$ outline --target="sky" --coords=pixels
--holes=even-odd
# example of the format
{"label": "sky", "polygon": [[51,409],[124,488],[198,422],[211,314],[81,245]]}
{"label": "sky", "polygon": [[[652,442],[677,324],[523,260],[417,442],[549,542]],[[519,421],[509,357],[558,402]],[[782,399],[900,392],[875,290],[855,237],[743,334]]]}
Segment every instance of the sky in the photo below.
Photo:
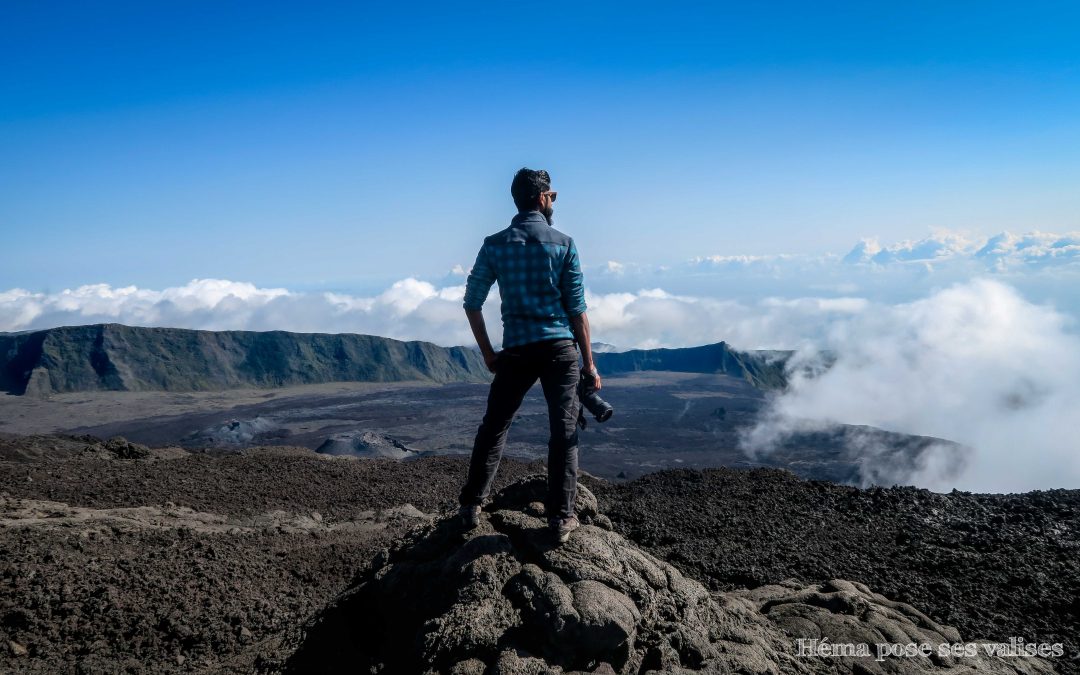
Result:
{"label": "sky", "polygon": [[[507,226],[514,212],[508,185],[519,167],[547,168],[559,193],[553,223],[578,243],[594,339],[621,349],[692,346],[725,340],[739,349],[795,349],[799,365],[836,357],[833,368],[810,379],[797,378],[746,442],[751,454],[765,453],[785,433],[838,421],[952,439],[973,450],[972,458],[957,462],[944,445],[913,475],[896,476],[870,462],[869,475],[941,489],[1027,490],[1037,487],[1080,487],[1080,462],[1069,423],[1080,410],[1080,75],[1080,6],[1068,2],[464,3],[0,2],[0,332],[99,322],[186,328],[358,332],[451,345],[474,343],[461,309],[465,280],[483,237]],[[501,335],[497,290],[483,308],[496,345]],[[1017,472],[1017,453],[1034,458]]]}
{"label": "sky", "polygon": [[0,184],[0,287],[52,292],[89,283],[165,288],[204,278],[239,279],[259,286],[373,292],[409,276],[433,281],[456,266],[470,267],[482,237],[506,226],[514,212],[507,189],[516,168],[547,167],[560,194],[556,225],[576,238],[584,264],[676,265],[701,256],[845,253],[861,239],[918,240],[941,228],[987,237],[1003,232],[1080,230],[1080,47],[1074,31],[1080,12],[1072,3],[484,3],[6,3],[0,25]]}

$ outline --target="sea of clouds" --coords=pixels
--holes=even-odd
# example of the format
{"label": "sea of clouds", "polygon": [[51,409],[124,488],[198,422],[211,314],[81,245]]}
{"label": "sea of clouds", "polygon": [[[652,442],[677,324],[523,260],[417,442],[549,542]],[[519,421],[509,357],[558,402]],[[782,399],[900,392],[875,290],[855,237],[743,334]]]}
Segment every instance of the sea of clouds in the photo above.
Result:
{"label": "sea of clouds", "polygon": [[[739,349],[796,349],[791,388],[773,400],[761,424],[746,439],[748,452],[764,453],[786,434],[840,421],[953,440],[972,449],[963,463],[945,449],[927,452],[915,474],[885,477],[938,490],[1016,491],[1056,487],[1080,487],[1080,445],[1071,425],[1080,414],[1080,234],[1005,234],[985,239],[942,231],[922,240],[884,245],[863,240],[846,255],[705,256],[667,267],[614,262],[586,268],[587,301],[594,339],[623,349],[690,346],[726,341]],[[303,332],[355,332],[448,345],[474,344],[461,308],[466,271],[460,265],[440,281],[401,279],[376,295],[293,291],[222,279],[198,279],[181,286],[159,290],[91,284],[50,294],[17,288],[0,292],[0,332],[104,322],[217,330],[285,330]],[[483,310],[494,340],[501,334],[496,290]],[[820,367],[824,354],[836,359],[828,369]],[[871,445],[859,450],[871,457],[880,450]]]}

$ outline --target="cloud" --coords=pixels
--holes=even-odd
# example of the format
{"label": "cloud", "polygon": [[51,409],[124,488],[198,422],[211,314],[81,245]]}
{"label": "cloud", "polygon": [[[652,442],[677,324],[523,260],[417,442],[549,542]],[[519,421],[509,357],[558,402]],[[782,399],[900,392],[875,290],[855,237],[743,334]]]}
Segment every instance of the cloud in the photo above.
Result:
{"label": "cloud", "polygon": [[930,262],[937,262],[972,256],[978,246],[977,242],[963,234],[945,230],[938,230],[929,236],[919,240],[904,241],[885,246],[881,246],[876,239],[866,239],[859,242],[843,259],[844,264],[866,264],[887,265],[895,263]]}
{"label": "cloud", "polygon": [[140,289],[134,286],[115,288],[107,284],[92,284],[51,294],[34,293],[18,288],[0,294],[0,330],[12,331],[30,328],[98,322],[120,322],[138,325],[167,325],[170,320],[210,325],[235,313],[228,321],[246,323],[263,308],[277,301],[287,300],[295,295],[284,289],[262,289],[249,283],[210,279],[197,279],[184,286],[169,288],[162,291]]}
{"label": "cloud", "polygon": [[249,283],[215,279],[196,279],[183,286],[155,290],[95,284],[48,294],[15,289],[0,293],[0,331],[12,331],[103,322],[145,326],[163,326],[213,330],[289,330],[303,332],[357,332],[404,339],[424,339],[447,345],[466,344],[472,339],[467,324],[462,326],[463,286],[436,287],[427,282],[409,278],[396,282],[377,296],[356,296],[338,293],[299,293],[280,288],[261,288]]}
{"label": "cloud", "polygon": [[[993,279],[976,279],[938,292],[918,301],[892,306],[869,306],[860,311],[834,315],[820,342],[806,343],[793,361],[791,388],[772,402],[767,417],[747,437],[749,448],[765,452],[788,434],[837,421],[954,440],[972,449],[963,463],[949,447],[939,445],[924,455],[922,467],[900,476],[874,464],[873,458],[886,459],[885,451],[869,442],[861,449],[879,480],[908,482],[938,490],[959,489],[1000,492],[1080,485],[1080,465],[1074,428],[1076,414],[1080,409],[1080,339],[1072,330],[1075,321],[1051,307],[1029,302],[1011,287]],[[822,354],[835,355],[835,362],[828,369],[822,367]]]}
{"label": "cloud", "polygon": [[794,299],[768,298],[750,303],[723,299],[673,294],[657,288],[640,290],[632,293],[586,294],[590,323],[599,339],[623,349],[696,346],[724,341],[743,349],[785,349],[819,338],[834,316],[862,311],[868,302],[859,298],[804,298]]}
{"label": "cloud", "polygon": [[1047,267],[1074,264],[1080,264],[1080,233],[1072,233],[1063,235],[1035,232],[1022,235],[1013,235],[1007,232],[988,239],[974,254],[975,258],[986,261],[992,269],[1001,271],[1022,266],[1036,266]]}
{"label": "cloud", "polygon": [[[448,346],[473,344],[474,340],[463,314],[464,285],[437,286],[413,277],[398,281],[377,295],[365,296],[342,293],[300,293],[281,288],[260,288],[250,283],[200,278],[182,286],[158,290],[95,284],[48,294],[16,289],[0,293],[0,332],[104,322],[214,330],[287,330],[305,332],[353,332],[380,335],[404,340],[421,339]],[[820,335],[832,316],[861,311],[867,301],[857,298],[769,298],[751,303],[723,299],[673,294],[656,287],[629,292],[601,293],[585,292],[590,320],[596,338],[624,349],[692,346],[725,340],[743,348],[780,348],[792,346]],[[490,334],[497,343],[501,338],[498,291],[494,289],[483,309]]]}
{"label": "cloud", "polygon": [[752,303],[768,297],[801,297],[805,295],[858,295],[869,300],[892,304],[918,299],[947,286],[979,276],[999,278],[1039,301],[1051,301],[1080,317],[1080,233],[1060,234],[1033,232],[1017,235],[1006,232],[988,238],[947,230],[936,230],[924,238],[883,244],[876,239],[863,239],[845,254],[701,255],[667,267],[627,262],[585,268],[586,278],[594,291],[607,293],[638,288],[660,287],[680,295],[723,297]]}
{"label": "cloud", "polygon": [[[1076,237],[1031,233],[980,240],[942,237],[938,247],[912,242],[894,246],[887,263],[845,263],[837,256],[815,258],[774,256],[699,259],[681,267],[655,268],[640,286],[642,268],[626,262],[605,266],[622,284],[604,289],[602,269],[588,270],[586,299],[594,338],[622,349],[691,346],[725,341],[740,349],[798,349],[792,387],[770,407],[768,420],[749,437],[750,447],[763,452],[792,431],[842,422],[949,439],[972,448],[967,458],[941,446],[925,454],[916,472],[891,466],[872,436],[849,436],[869,458],[865,474],[875,481],[913,483],[934,489],[1011,490],[1080,486],[1080,468],[1070,426],[1080,408],[1080,339],[1067,301],[1077,272]],[[47,294],[18,288],[0,292],[0,332],[104,322],[217,330],[237,329],[367,333],[405,340],[425,340],[446,346],[475,344],[462,310],[463,278],[456,274],[436,283],[407,277],[374,294],[300,292],[220,279],[201,279],[161,290],[93,284]],[[498,293],[494,289],[483,311],[493,342],[501,340]],[[1044,275],[1046,293],[1029,293],[1021,283],[1034,277],[1016,273],[1017,265]],[[942,271],[981,269],[978,279]],[[821,368],[823,353],[837,358],[831,369]],[[818,378],[799,375],[817,368]]]}
{"label": "cloud", "polygon": [[876,239],[866,239],[857,244],[843,259],[844,263],[853,265],[868,264],[883,266],[894,264],[955,262],[970,261],[980,264],[985,272],[996,272],[1030,270],[1080,263],[1080,233],[1059,234],[1034,232],[1018,235],[1006,232],[987,238],[971,237],[947,230],[938,230],[926,238],[881,246]]}

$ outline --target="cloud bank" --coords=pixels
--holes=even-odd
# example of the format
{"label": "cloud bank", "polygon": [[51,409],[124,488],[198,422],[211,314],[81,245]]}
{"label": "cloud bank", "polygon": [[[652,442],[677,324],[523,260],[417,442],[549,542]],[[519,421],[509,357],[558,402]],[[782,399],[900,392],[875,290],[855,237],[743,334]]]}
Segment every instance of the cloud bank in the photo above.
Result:
{"label": "cloud bank", "polygon": [[[919,301],[890,307],[874,306],[831,322],[819,343],[803,346],[792,363],[793,375],[789,390],[772,402],[768,415],[747,437],[750,447],[764,452],[791,432],[818,428],[829,421],[873,426],[890,430],[950,439],[971,447],[971,455],[962,463],[950,449],[939,445],[926,454],[916,474],[890,477],[940,491],[956,488],[976,491],[1009,492],[1055,487],[1080,488],[1080,453],[1073,420],[1080,411],[1080,338],[1069,330],[1074,321],[1050,307],[1029,303],[1012,288],[995,280],[980,279],[948,288]],[[872,471],[875,457],[884,458],[885,448],[860,447]],[[835,354],[836,361],[827,370],[822,367],[823,353]]]}
{"label": "cloud bank", "polygon": [[[285,330],[301,332],[348,332],[372,334],[406,340],[424,340],[447,346],[475,344],[463,314],[464,285],[440,287],[408,277],[375,296],[357,296],[341,293],[299,293],[280,288],[259,288],[249,283],[201,278],[184,285],[159,291],[132,287],[114,288],[106,284],[89,285],[50,294],[29,292],[21,289],[0,292],[0,331],[15,331],[104,322],[212,330]],[[743,349],[788,348],[823,337],[826,328],[834,318],[864,311],[868,302],[859,298],[769,298],[754,303],[672,294],[660,289],[644,289],[632,292],[602,294],[585,292],[595,338],[624,349],[691,346],[726,341]],[[496,343],[501,339],[498,292],[494,289],[483,309],[489,332]]]}
{"label": "cloud bank", "polygon": [[811,295],[827,297],[856,296],[888,304],[913,301],[951,285],[982,276],[994,277],[1019,289],[1027,296],[1041,302],[1051,301],[1064,310],[1080,317],[1080,233],[1057,234],[1037,232],[1015,235],[1007,232],[991,237],[979,237],[941,229],[922,239],[883,244],[874,239],[863,239],[845,254],[704,255],[670,266],[640,264],[624,261],[610,261],[586,269],[586,277],[595,291],[608,292],[630,288],[660,288],[681,295],[719,296],[755,302],[770,297],[796,298]]}
{"label": "cloud bank", "polygon": [[284,330],[300,332],[344,332],[372,334],[406,340],[421,339],[447,346],[466,344],[472,339],[461,310],[465,286],[440,287],[409,277],[395,283],[376,296],[365,297],[338,293],[300,293],[281,288],[260,288],[250,283],[218,279],[197,279],[178,287],[156,290],[95,284],[48,294],[15,289],[0,293],[0,331],[17,331],[68,325],[111,322],[142,326],[161,326],[213,330]]}
{"label": "cloud bank", "polygon": [[974,261],[982,264],[987,271],[1004,271],[1008,270],[1056,267],[1080,262],[1080,233],[1059,234],[1036,232],[1019,235],[1006,232],[987,238],[971,237],[947,230],[940,230],[921,240],[905,241],[883,246],[875,239],[865,239],[855,246],[842,260],[847,264],[869,264],[882,265],[920,263],[939,263],[955,261]]}

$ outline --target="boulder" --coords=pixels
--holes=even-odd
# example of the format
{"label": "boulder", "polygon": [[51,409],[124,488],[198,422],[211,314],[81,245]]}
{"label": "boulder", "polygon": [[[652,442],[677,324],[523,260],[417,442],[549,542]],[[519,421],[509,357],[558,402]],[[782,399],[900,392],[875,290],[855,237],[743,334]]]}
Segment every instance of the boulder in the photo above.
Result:
{"label": "boulder", "polygon": [[[992,658],[839,658],[798,654],[797,638],[872,643],[900,640],[958,642],[956,630],[938,624],[908,605],[890,601],[865,587],[840,580],[807,587],[793,583],[714,595],[667,563],[647,554],[613,531],[585,523],[560,546],[535,509],[544,494],[546,478],[536,477],[517,482],[495,495],[476,528],[467,530],[455,514],[413,530],[368,569],[354,586],[287,640],[286,672],[491,673],[495,674],[701,672],[724,673],[1004,673],[1032,675],[1055,672],[1045,660]],[[598,521],[595,497],[583,486],[579,488],[578,517],[584,523]]]}
{"label": "boulder", "polygon": [[115,436],[103,442],[97,439],[85,446],[82,452],[82,456],[103,459],[145,459],[151,456],[151,451],[147,446],[131,442],[121,436]]}

